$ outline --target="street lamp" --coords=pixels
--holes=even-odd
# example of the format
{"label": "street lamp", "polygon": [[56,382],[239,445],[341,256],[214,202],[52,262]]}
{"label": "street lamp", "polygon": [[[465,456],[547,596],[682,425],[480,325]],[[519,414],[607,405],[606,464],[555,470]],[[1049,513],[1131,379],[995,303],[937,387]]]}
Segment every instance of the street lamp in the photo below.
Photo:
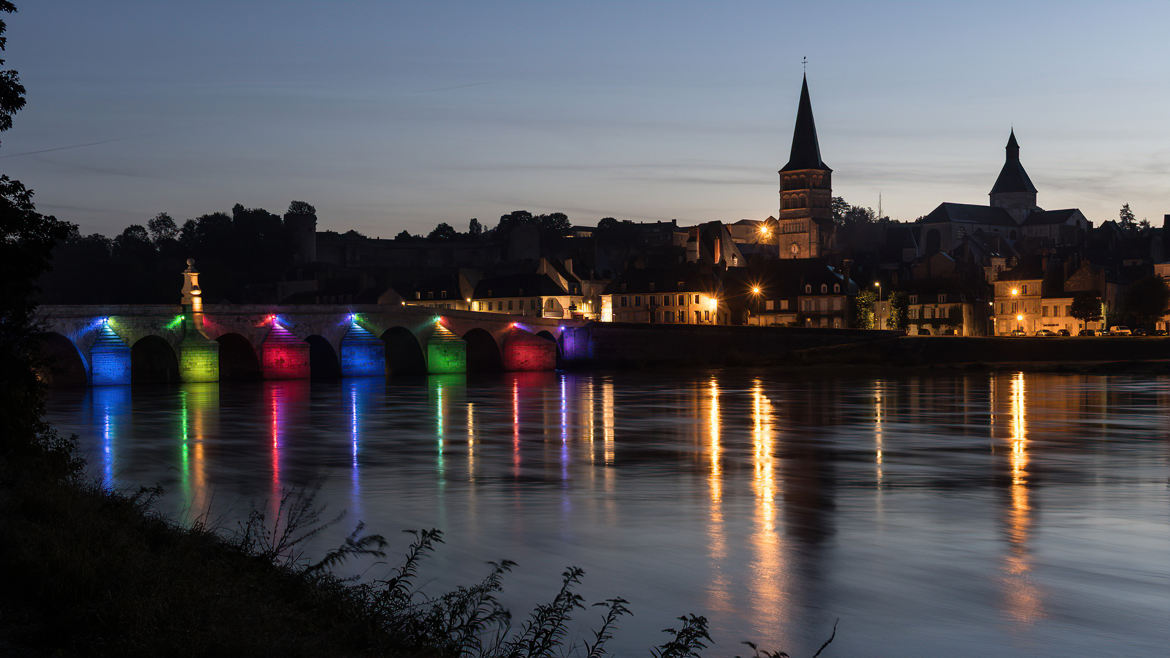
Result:
{"label": "street lamp", "polygon": [[758,318],[759,314],[759,298],[762,292],[760,286],[756,285],[753,285],[750,290],[753,297],[754,304],[755,310],[755,314]]}
{"label": "street lamp", "polygon": [[[1018,288],[1013,287],[1010,291],[1010,293],[1013,298],[1013,310],[1018,312],[1018,301],[1014,301],[1018,298],[1020,292]],[[1017,321],[1017,329],[1023,329],[1020,325],[1023,319],[1023,315],[1018,313],[1016,317]]]}
{"label": "street lamp", "polygon": [[[881,307],[882,297],[882,291],[880,282],[875,281],[873,285],[877,288],[879,295],[878,306],[879,312]],[[879,313],[877,319],[877,326],[876,328],[880,330],[882,327],[880,313]]]}

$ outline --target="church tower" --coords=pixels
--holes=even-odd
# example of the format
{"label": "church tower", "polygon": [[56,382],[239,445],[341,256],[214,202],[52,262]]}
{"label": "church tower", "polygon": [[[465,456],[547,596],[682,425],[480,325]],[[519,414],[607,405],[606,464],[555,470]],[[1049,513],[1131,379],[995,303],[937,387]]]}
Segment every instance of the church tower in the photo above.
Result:
{"label": "church tower", "polygon": [[780,171],[779,244],[779,257],[783,259],[820,258],[826,253],[833,230],[831,204],[831,170],[821,159],[806,75],[802,87],[789,160]]}
{"label": "church tower", "polygon": [[989,194],[991,206],[1002,208],[1008,212],[1017,223],[1022,223],[1033,209],[1037,209],[1037,191],[1021,164],[1019,156],[1020,149],[1012,129],[1006,147],[1005,162]]}

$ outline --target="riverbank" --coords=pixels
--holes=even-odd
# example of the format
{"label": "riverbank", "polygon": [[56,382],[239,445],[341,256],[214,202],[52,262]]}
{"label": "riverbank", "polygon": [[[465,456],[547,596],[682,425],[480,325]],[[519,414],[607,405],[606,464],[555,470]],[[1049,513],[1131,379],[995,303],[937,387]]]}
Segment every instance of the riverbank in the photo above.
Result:
{"label": "riverbank", "polygon": [[8,470],[0,489],[0,560],[9,576],[0,599],[0,653],[7,655],[116,655],[124,656],[197,655],[277,655],[300,656],[341,655],[438,655],[403,645],[381,629],[362,602],[335,579],[308,579],[296,570],[278,565],[202,528],[181,528],[149,510],[149,493],[126,497],[68,481],[34,477]]}

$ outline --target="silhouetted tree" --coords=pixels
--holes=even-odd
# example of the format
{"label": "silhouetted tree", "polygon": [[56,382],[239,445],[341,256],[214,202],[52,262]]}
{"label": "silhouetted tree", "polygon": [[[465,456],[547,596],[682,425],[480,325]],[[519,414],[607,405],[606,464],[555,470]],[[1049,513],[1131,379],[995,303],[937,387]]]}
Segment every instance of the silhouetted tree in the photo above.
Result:
{"label": "silhouetted tree", "polygon": [[438,224],[427,236],[427,240],[451,240],[457,238],[457,233],[454,228],[444,222]]}
{"label": "silhouetted tree", "polygon": [[886,319],[886,329],[905,330],[908,322],[908,298],[905,292],[899,291],[894,291],[889,298],[890,317]]}
{"label": "silhouetted tree", "polygon": [[288,215],[299,216],[311,216],[316,217],[316,208],[307,202],[294,200],[290,204],[286,213],[286,219]]}
{"label": "silhouetted tree", "polygon": [[538,216],[536,220],[542,232],[547,235],[554,236],[561,236],[568,232],[571,228],[571,224],[567,216],[564,213],[559,212]]}
{"label": "silhouetted tree", "polygon": [[482,236],[483,232],[483,227],[477,218],[471,218],[469,222],[468,235],[473,238],[478,238]]}
{"label": "silhouetted tree", "polygon": [[1136,282],[1131,285],[1125,299],[1125,307],[1127,312],[1136,322],[1140,326],[1151,326],[1155,320],[1164,314],[1170,301],[1170,290],[1162,278],[1158,276],[1149,276]]}
{"label": "silhouetted tree", "polygon": [[149,230],[152,241],[157,246],[175,240],[178,235],[178,227],[175,221],[169,214],[162,212],[157,215],[148,222],[147,226]]}
{"label": "silhouetted tree", "polygon": [[1087,322],[1102,320],[1102,310],[1101,299],[1096,293],[1089,291],[1075,293],[1070,308],[1070,315],[1082,322],[1082,328],[1084,328]]}
{"label": "silhouetted tree", "polygon": [[403,230],[395,236],[394,240],[399,241],[406,241],[414,239],[414,236],[407,231],[408,230]]}
{"label": "silhouetted tree", "polygon": [[[4,174],[0,179],[0,383],[0,459],[7,461],[12,454],[29,453],[48,430],[39,418],[42,408],[41,388],[33,371],[36,329],[33,320],[38,277],[50,267],[50,257],[55,244],[71,234],[76,235],[76,228],[55,218],[36,213],[32,191]],[[11,128],[13,115],[23,107],[25,91],[15,70],[0,70],[0,132]],[[5,0],[0,0],[0,13],[13,13],[16,6]],[[6,22],[0,19],[0,52],[5,46]]]}
{"label": "silhouetted tree", "polygon": [[1119,212],[1119,223],[1122,228],[1128,230],[1133,228],[1135,224],[1135,216],[1131,209],[1129,204],[1125,203],[1121,208]]}

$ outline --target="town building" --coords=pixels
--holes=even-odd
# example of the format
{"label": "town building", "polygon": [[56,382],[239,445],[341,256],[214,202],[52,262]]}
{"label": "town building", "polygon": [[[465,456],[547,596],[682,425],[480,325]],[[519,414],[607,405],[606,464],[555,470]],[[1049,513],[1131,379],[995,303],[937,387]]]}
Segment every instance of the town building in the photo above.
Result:
{"label": "town building", "polygon": [[730,312],[723,298],[723,282],[716,269],[708,267],[681,266],[672,268],[629,269],[607,287],[602,297],[602,321],[669,324],[730,324]]}

